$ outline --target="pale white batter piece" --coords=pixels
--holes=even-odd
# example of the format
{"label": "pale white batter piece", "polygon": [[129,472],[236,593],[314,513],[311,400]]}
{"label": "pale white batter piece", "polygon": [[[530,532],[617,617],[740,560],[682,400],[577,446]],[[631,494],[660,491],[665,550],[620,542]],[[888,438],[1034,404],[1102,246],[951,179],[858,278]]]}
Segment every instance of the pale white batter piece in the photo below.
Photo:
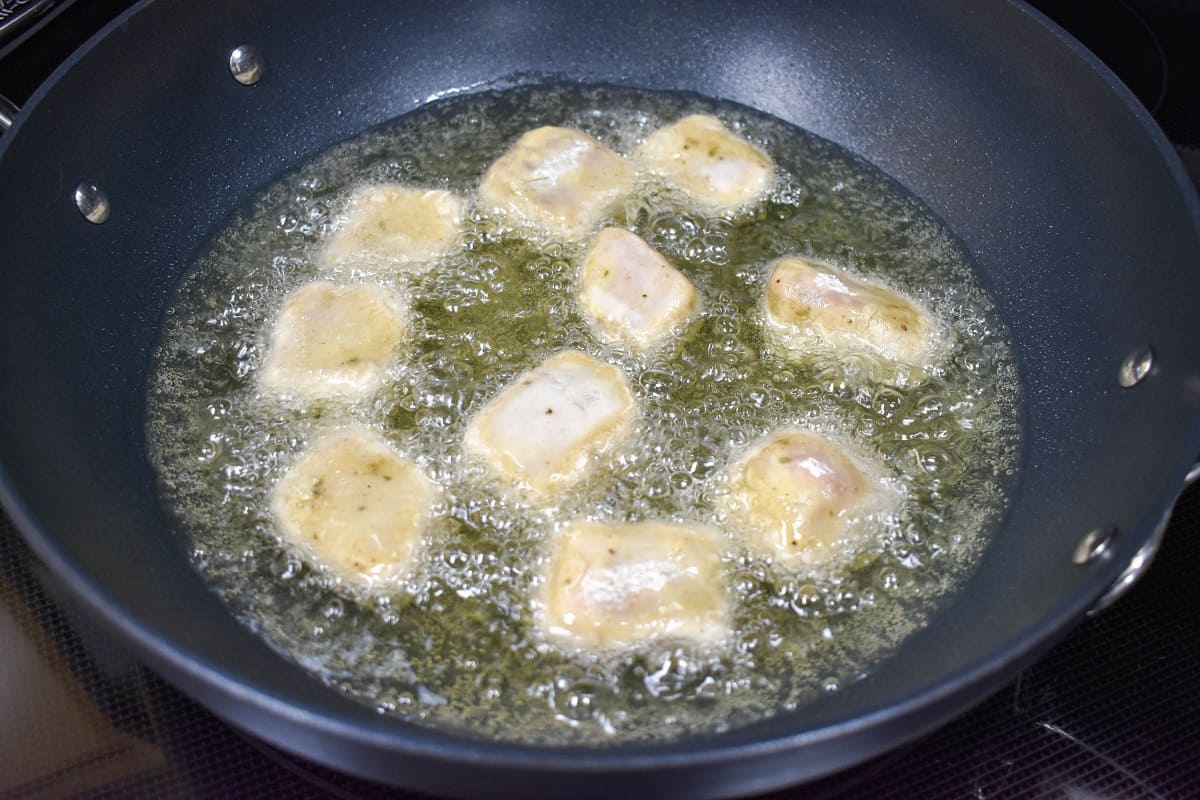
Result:
{"label": "pale white batter piece", "polygon": [[267,353],[259,377],[261,388],[274,393],[303,398],[361,398],[381,387],[394,353],[405,332],[404,315],[398,298],[382,287],[363,284],[338,285],[325,281],[315,281],[295,290],[286,298],[271,330]]}
{"label": "pale white batter piece", "polygon": [[464,450],[485,460],[495,476],[542,494],[565,490],[587,473],[596,456],[628,430],[635,413],[635,402],[623,371],[579,351],[563,351],[518,378],[473,417],[464,438]]}
{"label": "pale white batter piece", "polygon": [[862,547],[870,533],[867,516],[887,509],[897,496],[881,481],[881,470],[855,456],[831,438],[798,428],[774,432],[753,446],[747,455],[733,467],[728,477],[730,517],[744,524],[750,533],[751,545],[771,556],[777,562],[792,569],[840,563]]}
{"label": "pale white batter piece", "polygon": [[619,228],[605,228],[594,237],[582,268],[579,293],[580,304],[602,338],[611,343],[620,343],[635,351],[647,351],[662,343],[671,332],[681,330],[695,313],[699,304],[697,292],[689,280],[637,235]]}
{"label": "pale white batter piece", "polygon": [[722,640],[729,632],[729,602],[723,577],[719,541],[710,531],[659,522],[624,524],[577,521],[566,525],[554,538],[540,598],[539,620],[546,636],[582,649],[632,646],[652,639],[706,643]]}
{"label": "pale white batter piece", "polygon": [[779,260],[768,278],[766,297],[766,314],[787,348],[794,351],[867,352],[897,363],[918,366],[928,362],[933,351],[934,327],[930,315],[914,302],[897,292],[855,277],[831,266],[794,257]]}
{"label": "pale white batter piece", "polygon": [[371,592],[393,590],[408,572],[429,523],[431,510],[440,493],[413,461],[396,452],[379,434],[359,426],[336,431],[315,442],[274,488],[271,504],[284,539],[309,561],[333,574],[352,590]]}
{"label": "pale white batter piece", "polygon": [[335,228],[318,259],[325,268],[341,266],[368,270],[409,270],[427,265],[458,248],[464,209],[463,201],[450,192],[391,184],[363,186],[352,195],[345,210],[335,222]]}
{"label": "pale white batter piece", "polygon": [[583,132],[566,128],[547,126],[527,132],[487,170],[479,190],[485,206],[506,211],[522,223],[554,236],[570,240],[582,238],[592,231],[615,202],[631,191],[634,181],[634,170],[622,157]]}
{"label": "pale white batter piece", "polygon": [[680,190],[705,209],[719,213],[735,211],[756,201],[770,189],[774,180],[774,167],[771,158],[759,149],[730,131],[715,117],[697,114],[686,117],[655,132],[637,150],[636,159],[646,170],[661,177],[667,184]]}

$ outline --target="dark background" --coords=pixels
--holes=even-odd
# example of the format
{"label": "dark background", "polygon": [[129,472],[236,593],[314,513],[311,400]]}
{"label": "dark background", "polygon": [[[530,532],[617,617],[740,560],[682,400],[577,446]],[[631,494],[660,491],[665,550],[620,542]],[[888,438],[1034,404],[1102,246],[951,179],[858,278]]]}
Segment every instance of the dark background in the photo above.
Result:
{"label": "dark background", "polygon": [[[1182,497],[1159,556],[1142,583],[1113,608],[1087,621],[1009,686],[972,711],[921,741],[821,782],[771,796],[777,798],[1053,798],[1080,800],[1200,797],[1200,691],[1195,670],[1200,657],[1200,497],[1200,488]],[[157,678],[60,592],[5,518],[0,515],[0,798],[272,798],[413,797],[308,764],[235,732]],[[1200,4],[1183,0],[1042,0],[1033,4],[1070,31],[1115,71],[1156,118],[1196,177],[1200,172]],[[67,55],[105,22],[131,4],[130,0],[82,0],[61,3],[24,29],[18,42],[0,43],[0,92],[20,105]],[[0,0],[0,9],[15,5],[15,0]]]}

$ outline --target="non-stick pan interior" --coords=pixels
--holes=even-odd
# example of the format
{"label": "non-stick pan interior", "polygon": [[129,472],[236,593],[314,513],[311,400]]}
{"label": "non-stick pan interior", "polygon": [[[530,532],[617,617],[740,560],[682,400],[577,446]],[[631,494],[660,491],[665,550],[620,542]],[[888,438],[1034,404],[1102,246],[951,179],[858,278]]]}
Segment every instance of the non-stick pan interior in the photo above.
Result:
{"label": "non-stick pan interior", "polygon": [[[164,672],[226,717],[303,754],[361,773],[431,789],[485,792],[496,769],[533,782],[564,768],[643,776],[655,766],[676,777],[662,793],[750,791],[825,772],[913,735],[970,700],[1078,615],[1117,574],[1163,515],[1200,443],[1200,343],[1186,324],[1200,288],[1198,208],[1161,136],[1115,79],[1029,10],[1003,2],[693,4],[407,3],[304,4],[272,2],[158,0],[119,21],[40,92],[0,146],[0,216],[4,285],[0,298],[0,452],[7,502],[39,553]],[[463,741],[407,727],[325,689],[239,626],[189,568],[179,544],[169,538],[144,448],[142,425],[146,377],[163,314],[197,251],[255,191],[327,146],[447,91],[548,77],[695,91],[744,103],[805,127],[867,158],[904,184],[941,216],[974,257],[1012,331],[1025,386],[1025,457],[1009,515],[961,598],[872,676],[824,703],[719,737],[650,748],[547,751]],[[229,75],[228,52],[243,43],[259,47],[267,63],[261,82],[244,87]],[[1076,567],[1072,555],[1087,531],[1109,525],[1119,530],[1111,558]],[[99,185],[111,201],[111,217],[99,226],[83,220],[71,198],[81,180]],[[1123,390],[1116,381],[1122,358],[1143,344],[1155,348],[1155,370],[1140,386]],[[454,770],[421,767],[431,759],[459,762]],[[606,792],[614,785],[600,780],[583,789]]]}

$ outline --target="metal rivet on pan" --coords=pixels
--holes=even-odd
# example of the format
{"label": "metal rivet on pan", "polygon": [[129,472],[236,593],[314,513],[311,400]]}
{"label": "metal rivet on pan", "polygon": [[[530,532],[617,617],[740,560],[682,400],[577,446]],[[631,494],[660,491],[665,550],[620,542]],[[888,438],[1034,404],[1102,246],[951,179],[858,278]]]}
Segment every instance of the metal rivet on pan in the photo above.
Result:
{"label": "metal rivet on pan", "polygon": [[1106,527],[1092,530],[1081,540],[1074,553],[1073,560],[1078,565],[1083,565],[1102,558],[1107,558],[1111,553],[1111,547],[1117,532],[1115,527]]}
{"label": "metal rivet on pan", "polygon": [[96,186],[85,181],[80,183],[74,192],[74,201],[81,214],[90,222],[97,224],[103,223],[108,219],[110,212],[110,204],[104,192]]}
{"label": "metal rivet on pan", "polygon": [[242,45],[232,50],[229,57],[229,68],[234,78],[243,85],[251,85],[261,80],[265,67],[265,62],[257,48],[247,45]]}
{"label": "metal rivet on pan", "polygon": [[1119,381],[1121,386],[1127,388],[1134,386],[1141,382],[1150,372],[1154,362],[1154,353],[1151,347],[1147,346],[1137,349],[1127,356],[1121,366],[1119,373]]}

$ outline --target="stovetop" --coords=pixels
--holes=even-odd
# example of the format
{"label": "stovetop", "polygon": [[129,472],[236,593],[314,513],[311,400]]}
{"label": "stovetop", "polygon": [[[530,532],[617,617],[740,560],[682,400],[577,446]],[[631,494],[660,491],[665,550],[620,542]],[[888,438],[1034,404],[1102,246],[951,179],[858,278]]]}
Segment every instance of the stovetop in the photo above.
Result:
{"label": "stovetop", "polygon": [[[1200,493],[1198,486],[1181,497],[1160,554],[1142,582],[1114,607],[1090,619],[1013,682],[977,708],[916,743],[818,783],[782,792],[773,798],[1033,798],[1154,800],[1200,797],[1200,683],[1194,677],[1200,649]],[[62,591],[4,517],[0,520],[0,798],[205,798],[250,797],[308,800],[416,797],[312,765],[232,729],[155,676]],[[1200,5],[1185,0],[1044,0],[1035,4],[1077,36],[1117,72],[1154,115],[1190,165],[1200,166]],[[26,27],[24,43],[0,47],[0,92],[21,104],[59,61],[131,0],[61,2]],[[0,0],[0,24],[9,10],[44,0]]]}

